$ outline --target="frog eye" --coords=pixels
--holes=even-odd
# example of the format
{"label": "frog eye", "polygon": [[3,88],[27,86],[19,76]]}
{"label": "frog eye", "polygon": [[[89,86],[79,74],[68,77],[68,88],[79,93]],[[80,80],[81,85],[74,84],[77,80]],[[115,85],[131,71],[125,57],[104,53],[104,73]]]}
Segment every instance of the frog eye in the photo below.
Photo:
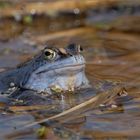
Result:
{"label": "frog eye", "polygon": [[49,49],[45,49],[45,51],[44,49],[45,59],[50,60],[56,59],[55,58],[56,56],[56,52],[53,50]]}

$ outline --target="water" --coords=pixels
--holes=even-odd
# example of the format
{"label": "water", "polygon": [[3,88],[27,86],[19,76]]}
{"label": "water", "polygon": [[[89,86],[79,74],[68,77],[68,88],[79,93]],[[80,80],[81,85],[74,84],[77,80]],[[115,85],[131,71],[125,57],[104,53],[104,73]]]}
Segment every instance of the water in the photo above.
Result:
{"label": "water", "polygon": [[[121,25],[117,25],[116,30],[98,30],[90,25],[94,23],[89,23],[90,15],[88,20],[88,16],[82,13],[78,15],[72,15],[67,13],[52,18],[41,16],[34,17],[34,21],[29,24],[23,24],[12,19],[6,18],[1,21],[4,24],[6,20],[5,28],[6,30],[0,33],[0,55],[0,68],[1,70],[14,67],[18,64],[26,60],[38,52],[43,48],[43,44],[46,42],[58,47],[63,47],[72,42],[74,42],[82,45],[85,50],[83,54],[86,59],[86,73],[92,86],[101,89],[103,84],[97,84],[98,80],[102,82],[107,81],[114,83],[119,82],[124,86],[129,96],[116,99],[119,107],[105,107],[101,106],[95,107],[93,104],[83,109],[79,109],[76,113],[60,118],[58,122],[48,122],[44,131],[45,135],[41,136],[37,133],[40,129],[40,125],[33,126],[27,129],[18,130],[27,124],[30,124],[36,121],[59,113],[65,109],[64,104],[69,107],[73,107],[80,103],[84,102],[93,92],[85,91],[87,94],[86,98],[82,94],[78,97],[71,95],[66,98],[63,97],[63,103],[58,104],[63,107],[61,109],[51,106],[46,109],[42,109],[38,111],[25,111],[27,110],[17,111],[18,107],[14,109],[15,113],[1,111],[0,120],[1,124],[0,129],[0,138],[12,138],[37,139],[41,138],[56,139],[92,139],[101,138],[136,139],[140,137],[139,131],[140,131],[140,82],[140,44],[139,40],[140,40],[139,30],[136,31],[135,23],[131,24],[131,30],[123,31]],[[96,89],[94,93],[99,92]],[[105,91],[104,87],[101,91]],[[102,105],[102,102],[98,103]]]}

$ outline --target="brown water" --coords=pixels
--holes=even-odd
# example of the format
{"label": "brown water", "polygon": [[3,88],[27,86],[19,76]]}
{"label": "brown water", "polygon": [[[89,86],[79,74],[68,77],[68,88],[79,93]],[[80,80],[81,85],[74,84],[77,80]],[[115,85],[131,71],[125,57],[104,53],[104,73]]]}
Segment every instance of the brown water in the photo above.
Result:
{"label": "brown water", "polygon": [[[140,39],[139,30],[133,30],[133,25],[135,28],[135,24],[131,25],[131,30],[125,31],[120,29],[121,25],[117,25],[115,30],[100,30],[96,29],[87,22],[88,16],[84,13],[80,13],[77,15],[69,14],[67,13],[51,18],[40,15],[41,16],[36,16],[31,20],[29,16],[24,22],[18,22],[10,18],[5,18],[0,21],[0,28],[2,29],[0,32],[0,65],[1,71],[6,68],[11,68],[24,61],[38,52],[43,48],[43,44],[46,42],[58,47],[63,47],[69,43],[74,42],[82,45],[85,50],[84,54],[87,63],[86,68],[86,72],[92,86],[95,87],[95,83],[96,79],[100,79],[102,81],[108,80],[114,82],[121,82],[121,85],[124,85],[128,93],[128,98],[119,98],[118,101],[119,106],[113,108],[103,107],[95,107],[90,106],[77,115],[72,114],[61,119],[55,123],[50,122],[46,124],[46,128],[41,127],[44,135],[42,137],[37,133],[41,125],[36,125],[26,129],[18,130],[27,124],[29,124],[41,119],[46,118],[58,113],[57,110],[50,106],[54,112],[48,112],[51,114],[45,114],[45,108],[40,111],[25,111],[27,110],[17,111],[18,107],[15,108],[15,113],[2,111],[0,115],[0,137],[10,139],[22,138],[25,139],[54,139],[52,140],[61,139],[99,139],[106,138],[114,139],[112,138],[121,139],[140,139],[140,72]],[[65,102],[73,106],[77,105],[74,98],[70,96]],[[81,95],[81,101],[84,102]],[[25,22],[31,21],[28,23]]]}

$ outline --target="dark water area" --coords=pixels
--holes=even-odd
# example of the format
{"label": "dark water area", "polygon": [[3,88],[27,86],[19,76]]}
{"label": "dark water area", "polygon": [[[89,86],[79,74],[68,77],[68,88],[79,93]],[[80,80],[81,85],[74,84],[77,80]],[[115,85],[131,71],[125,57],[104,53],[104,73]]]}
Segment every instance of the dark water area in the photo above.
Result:
{"label": "dark water area", "polygon": [[[140,139],[140,79],[140,5],[136,4],[138,1],[128,4],[123,1],[124,6],[121,6],[119,13],[116,5],[111,8],[107,8],[100,6],[94,8],[79,10],[78,8],[71,11],[61,11],[58,13],[52,13],[48,15],[44,14],[26,14],[22,16],[18,15],[14,16],[9,15],[4,17],[1,13],[0,26],[0,71],[13,68],[32,57],[40,51],[46,43],[58,47],[64,47],[68,44],[73,42],[81,45],[84,49],[83,55],[86,59],[86,73],[91,84],[94,90],[90,91],[86,90],[74,95],[70,95],[56,104],[39,108],[39,109],[26,108],[18,106],[11,108],[15,111],[7,111],[2,109],[3,106],[0,103],[0,139],[50,139],[54,140],[65,139],[79,139],[83,140],[98,139]],[[99,100],[98,105],[92,104],[89,105],[85,108],[80,109],[75,112],[59,118],[59,120],[35,125],[26,128],[24,127],[42,119],[47,118],[62,112],[67,108],[73,107],[86,101],[93,94],[95,97],[98,92],[106,92],[103,86],[105,81],[111,82],[112,84],[119,82],[121,87],[125,88],[128,95],[125,97],[120,97],[115,100],[111,101],[112,105],[106,106],[103,105],[105,98]],[[112,88],[108,87],[107,90],[112,92]],[[98,89],[102,89],[102,91],[98,91]],[[86,93],[85,97],[82,93]]]}

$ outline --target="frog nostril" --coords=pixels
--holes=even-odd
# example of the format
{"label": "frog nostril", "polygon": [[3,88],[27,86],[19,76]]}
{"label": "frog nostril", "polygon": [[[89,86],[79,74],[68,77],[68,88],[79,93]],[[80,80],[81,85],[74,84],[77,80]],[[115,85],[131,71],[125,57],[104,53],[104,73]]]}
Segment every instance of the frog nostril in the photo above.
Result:
{"label": "frog nostril", "polygon": [[78,52],[82,52],[83,50],[83,48],[79,45],[77,45],[77,48]]}
{"label": "frog nostril", "polygon": [[81,53],[79,52],[83,51],[83,49],[80,45],[74,44],[69,44],[66,49],[67,54],[75,55]]}

